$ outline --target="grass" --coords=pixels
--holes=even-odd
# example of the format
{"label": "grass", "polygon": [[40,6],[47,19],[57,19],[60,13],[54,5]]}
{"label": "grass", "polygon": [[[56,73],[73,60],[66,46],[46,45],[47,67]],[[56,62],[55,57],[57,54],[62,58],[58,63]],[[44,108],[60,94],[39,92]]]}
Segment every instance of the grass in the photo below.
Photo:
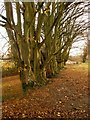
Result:
{"label": "grass", "polygon": [[20,84],[19,76],[12,76],[3,78],[3,84],[2,82],[3,88],[2,92],[3,96],[3,100],[4,102],[2,103],[3,109],[3,118],[8,117],[17,118],[19,119],[20,117],[23,118],[23,114],[25,118],[30,118],[37,117],[35,118],[43,117],[41,118],[49,117],[47,118],[57,117],[61,118],[62,116],[65,117],[65,114],[69,119],[69,117],[73,119],[87,117],[88,113],[87,109],[88,105],[88,79],[87,81],[88,75],[87,69],[88,71],[88,65],[87,63],[85,64],[79,64],[67,65],[60,73],[57,78],[52,78],[53,80],[53,82],[45,86],[38,89],[36,88],[32,90],[29,90],[28,94],[25,96],[22,95],[21,82]]}
{"label": "grass", "polygon": [[15,62],[10,61],[4,62],[2,61],[0,65],[0,66],[2,69],[1,68],[2,72],[2,77],[8,76],[17,75],[18,73],[17,69],[14,63]]}
{"label": "grass", "polygon": [[[14,70],[14,68],[13,70],[11,66],[11,71],[9,68],[7,72],[5,71],[3,72],[5,76],[6,74],[8,77],[3,76],[6,77],[2,79],[2,89],[3,87],[2,91],[3,95],[2,97],[3,101],[9,99],[16,98],[14,97],[22,96],[22,89],[20,80],[18,75],[11,77],[13,76],[8,76],[11,74],[12,75],[13,72],[10,72]],[[71,69],[71,66],[73,66],[73,70],[78,71],[82,69],[80,68],[84,68],[82,70],[83,73],[83,70],[86,70],[87,72],[88,68],[88,64],[86,63],[81,63],[83,64],[79,64],[67,65],[66,67],[67,70],[67,66]],[[3,69],[8,69],[6,68],[10,66],[7,65],[8,66]]]}
{"label": "grass", "polygon": [[[88,70],[90,64],[88,63],[83,63],[79,64],[72,64],[74,69],[79,70],[80,68],[84,68],[81,70],[86,69]],[[71,66],[71,65],[70,64],[70,66]]]}
{"label": "grass", "polygon": [[2,79],[2,101],[5,101],[6,100],[18,98],[22,96],[22,91],[21,82],[18,75],[14,76],[12,76],[6,77]]}

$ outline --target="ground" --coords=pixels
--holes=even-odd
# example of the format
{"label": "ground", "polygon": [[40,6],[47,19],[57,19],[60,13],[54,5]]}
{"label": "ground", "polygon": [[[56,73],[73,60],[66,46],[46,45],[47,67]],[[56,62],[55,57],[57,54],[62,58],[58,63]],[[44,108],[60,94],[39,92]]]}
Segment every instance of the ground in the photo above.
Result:
{"label": "ground", "polygon": [[36,88],[29,90],[26,96],[23,96],[20,83],[19,76],[7,77],[3,78],[2,86],[3,88],[2,93],[3,97],[2,110],[2,117],[5,118],[35,118],[55,118],[76,119],[81,118],[85,119],[86,117],[88,120],[88,65],[84,64],[76,64],[72,65],[68,65],[62,70],[60,72],[57,76],[58,77],[53,78],[51,82],[47,85],[39,88]]}

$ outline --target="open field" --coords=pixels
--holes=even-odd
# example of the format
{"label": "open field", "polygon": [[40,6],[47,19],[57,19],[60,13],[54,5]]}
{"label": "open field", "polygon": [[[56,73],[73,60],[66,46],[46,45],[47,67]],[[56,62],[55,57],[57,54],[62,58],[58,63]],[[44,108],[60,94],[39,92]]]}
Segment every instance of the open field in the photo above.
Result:
{"label": "open field", "polygon": [[23,96],[20,82],[19,77],[20,76],[15,76],[7,77],[3,78],[2,87],[3,102],[2,105],[3,118],[46,118],[70,118],[72,119],[77,118],[88,118],[88,97],[89,99],[88,92],[88,65],[86,64],[75,64],[73,65],[67,65],[64,69],[60,71],[60,74],[56,77],[51,80],[54,81],[50,83],[46,86],[44,86],[40,88],[35,88],[29,91],[28,92],[26,96]]}

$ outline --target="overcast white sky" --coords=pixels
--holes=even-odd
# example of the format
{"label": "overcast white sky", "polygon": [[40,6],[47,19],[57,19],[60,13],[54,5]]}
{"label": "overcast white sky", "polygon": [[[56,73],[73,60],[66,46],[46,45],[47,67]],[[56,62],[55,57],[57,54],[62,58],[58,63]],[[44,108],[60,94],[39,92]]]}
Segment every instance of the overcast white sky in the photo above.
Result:
{"label": "overcast white sky", "polygon": [[[0,27],[0,51],[2,54],[6,52],[8,48],[8,41],[7,43],[8,39],[6,32],[4,28]],[[84,40],[80,40],[82,41],[77,42],[76,41],[73,45],[74,48],[71,49],[70,54],[70,55],[74,55],[75,57],[75,55],[80,54],[82,53],[82,49],[84,46],[85,41]],[[76,47],[76,48],[75,49],[75,47]]]}
{"label": "overcast white sky", "polygon": [[[6,52],[8,48],[8,44],[7,41],[8,39],[6,31],[3,27],[0,26],[0,53],[5,53]],[[80,41],[73,44],[74,48],[76,46],[78,46],[78,48],[75,48],[71,49],[70,55],[74,55],[81,54],[81,49],[84,45],[84,41]],[[3,12],[1,13],[5,14],[5,11],[2,11],[2,3],[0,0],[0,13]],[[88,20],[88,15],[82,17],[79,19],[86,19],[87,22]]]}
{"label": "overcast white sky", "polygon": [[[70,51],[70,55],[74,56],[79,55],[81,55],[83,51],[82,51],[85,44],[85,41],[83,40],[81,41],[76,42],[72,45],[72,49]],[[73,47],[74,47],[74,48],[73,49]],[[75,47],[76,47],[76,48],[75,49]]]}

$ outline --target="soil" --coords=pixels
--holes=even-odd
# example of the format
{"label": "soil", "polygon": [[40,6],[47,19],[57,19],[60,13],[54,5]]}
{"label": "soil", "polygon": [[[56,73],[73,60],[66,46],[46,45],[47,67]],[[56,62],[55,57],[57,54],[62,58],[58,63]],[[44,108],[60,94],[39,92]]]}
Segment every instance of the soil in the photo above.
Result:
{"label": "soil", "polygon": [[16,118],[21,119],[19,118],[29,119],[34,118],[32,119],[39,118],[45,118],[45,119],[49,118],[49,119],[53,118],[58,119],[63,118],[67,120],[70,119],[85,119],[89,120],[89,114],[88,110],[89,110],[88,102],[89,97],[88,88],[89,90],[88,83],[88,65],[76,64],[74,65],[68,65],[62,70],[60,72],[57,76],[57,77],[52,78],[52,81],[48,84],[45,86],[38,88],[36,88],[29,90],[27,94],[25,95],[22,94],[22,91],[20,81],[18,76],[6,77],[2,79],[2,94],[3,98],[2,107],[2,117],[3,119],[8,118]]}

